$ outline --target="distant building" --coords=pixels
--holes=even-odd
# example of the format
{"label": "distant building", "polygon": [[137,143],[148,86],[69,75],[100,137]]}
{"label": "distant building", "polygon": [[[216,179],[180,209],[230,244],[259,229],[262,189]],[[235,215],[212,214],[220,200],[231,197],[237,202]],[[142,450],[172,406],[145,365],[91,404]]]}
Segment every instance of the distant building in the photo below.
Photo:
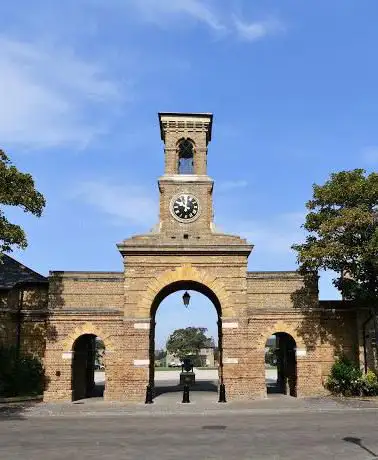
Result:
{"label": "distant building", "polygon": [[204,348],[200,350],[200,355],[202,362],[205,367],[214,367],[215,365],[214,352],[214,347],[207,347],[209,348]]}
{"label": "distant building", "polygon": [[[215,347],[207,347],[209,348],[204,348],[200,350],[199,354],[202,364],[202,366],[207,367],[215,367],[214,348]],[[167,352],[166,360],[167,366],[171,366],[172,367],[177,366],[181,366],[181,360],[173,355],[173,354]]]}
{"label": "distant building", "polygon": [[172,367],[177,367],[181,366],[181,360],[177,357],[175,357],[171,352],[170,354],[167,350],[166,361],[166,365]]}

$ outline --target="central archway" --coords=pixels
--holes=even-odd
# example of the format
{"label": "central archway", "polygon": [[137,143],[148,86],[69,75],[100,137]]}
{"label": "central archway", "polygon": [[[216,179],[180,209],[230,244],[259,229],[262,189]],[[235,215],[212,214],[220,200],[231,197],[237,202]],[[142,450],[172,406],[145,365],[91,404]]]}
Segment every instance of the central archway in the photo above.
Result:
{"label": "central archway", "polygon": [[[213,389],[211,390],[218,392],[219,385],[223,383],[223,362],[222,357],[223,353],[222,340],[222,311],[220,302],[216,294],[207,286],[197,281],[183,280],[170,283],[160,290],[155,297],[151,305],[150,315],[151,321],[150,327],[149,346],[149,385],[156,390],[155,383],[155,346],[156,324],[156,315],[160,305],[167,297],[179,291],[195,291],[207,297],[210,301],[215,309],[217,317],[217,328],[218,350],[217,368],[218,372],[216,385],[212,385]],[[155,397],[160,393],[155,391],[154,391]],[[207,391],[211,391],[209,386],[207,386]],[[206,385],[200,388],[206,389]]]}

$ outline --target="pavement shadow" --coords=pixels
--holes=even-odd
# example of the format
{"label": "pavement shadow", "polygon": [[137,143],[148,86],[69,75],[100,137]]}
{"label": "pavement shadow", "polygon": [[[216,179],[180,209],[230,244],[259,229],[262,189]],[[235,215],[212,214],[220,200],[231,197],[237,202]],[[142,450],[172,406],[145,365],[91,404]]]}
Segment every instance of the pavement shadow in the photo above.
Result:
{"label": "pavement shadow", "polygon": [[[195,384],[190,386],[190,392],[213,392],[218,393],[218,383],[211,381],[197,381]],[[157,383],[154,388],[154,397],[157,397],[163,394],[168,393],[174,393],[183,392],[183,385],[178,384],[174,385],[170,384],[170,385],[162,383]]]}
{"label": "pavement shadow", "polygon": [[282,394],[282,389],[276,384],[267,384],[266,386],[267,390],[267,394]]}
{"label": "pavement shadow", "polygon": [[368,448],[362,444],[362,440],[361,438],[353,437],[344,437],[343,440],[344,441],[351,443],[358,446],[359,447],[374,457],[372,458],[377,458],[378,456],[378,454],[372,451]]}
{"label": "pavement shadow", "polygon": [[88,398],[101,398],[104,396],[105,384],[106,383],[99,383],[95,385],[93,389],[88,396]]}
{"label": "pavement shadow", "polygon": [[277,380],[271,379],[266,379],[266,385],[267,393],[268,395],[273,394],[285,394],[282,388],[277,382]]}
{"label": "pavement shadow", "polygon": [[26,418],[25,414],[26,410],[31,408],[35,406],[39,402],[29,402],[27,403],[4,403],[0,404],[0,422],[4,421],[15,420],[25,420]]}

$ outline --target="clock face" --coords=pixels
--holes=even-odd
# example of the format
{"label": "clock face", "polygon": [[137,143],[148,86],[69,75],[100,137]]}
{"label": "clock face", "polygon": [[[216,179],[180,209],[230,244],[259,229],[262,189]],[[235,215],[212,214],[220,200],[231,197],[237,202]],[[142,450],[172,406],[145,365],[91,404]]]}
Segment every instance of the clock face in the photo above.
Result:
{"label": "clock face", "polygon": [[183,193],[173,198],[171,204],[171,212],[174,217],[178,220],[182,222],[187,222],[192,221],[199,216],[199,203],[197,198],[190,194]]}

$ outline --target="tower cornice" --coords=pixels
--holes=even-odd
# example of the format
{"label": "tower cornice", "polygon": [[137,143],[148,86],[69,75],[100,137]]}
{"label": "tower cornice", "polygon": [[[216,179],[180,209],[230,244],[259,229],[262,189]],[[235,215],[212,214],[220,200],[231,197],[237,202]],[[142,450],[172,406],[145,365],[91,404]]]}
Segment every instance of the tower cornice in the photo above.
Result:
{"label": "tower cornice", "polygon": [[161,139],[165,142],[167,132],[183,132],[183,134],[187,134],[189,132],[206,132],[206,141],[207,143],[211,141],[212,130],[213,114],[211,113],[197,113],[163,112],[158,113],[160,127]]}

